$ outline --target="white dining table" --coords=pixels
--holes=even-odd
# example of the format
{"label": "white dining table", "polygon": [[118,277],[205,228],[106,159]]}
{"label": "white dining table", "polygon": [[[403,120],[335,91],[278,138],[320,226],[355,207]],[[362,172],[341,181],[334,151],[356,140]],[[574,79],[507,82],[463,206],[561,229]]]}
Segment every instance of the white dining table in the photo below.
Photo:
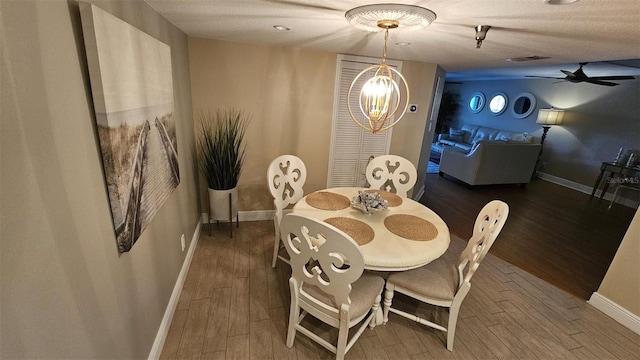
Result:
{"label": "white dining table", "polygon": [[[307,195],[293,207],[292,212],[328,222],[352,236],[358,243],[364,259],[365,269],[379,271],[403,271],[423,266],[440,257],[449,248],[450,236],[448,227],[438,215],[427,207],[409,198],[383,191],[352,187],[343,187],[320,190]],[[366,214],[350,205],[351,201],[360,191],[375,191],[388,201],[388,208],[382,211]]]}

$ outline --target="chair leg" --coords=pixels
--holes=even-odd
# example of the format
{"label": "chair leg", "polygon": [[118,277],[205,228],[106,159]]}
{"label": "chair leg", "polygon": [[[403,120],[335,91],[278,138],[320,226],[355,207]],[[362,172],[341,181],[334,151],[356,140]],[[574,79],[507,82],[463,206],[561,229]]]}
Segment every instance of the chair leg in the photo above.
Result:
{"label": "chair leg", "polygon": [[371,320],[369,324],[370,329],[374,329],[374,327],[378,325],[382,325],[383,321],[382,310],[380,307],[381,297],[381,295],[378,295],[375,300],[371,310],[374,315]]}
{"label": "chair leg", "polygon": [[289,348],[293,347],[296,331],[296,327],[300,314],[300,310],[298,300],[295,289],[296,283],[295,279],[291,278],[290,279],[291,298],[290,313],[288,327],[286,345]]}
{"label": "chair leg", "polygon": [[272,268],[274,268],[276,267],[276,263],[278,258],[278,254],[280,246],[280,239],[278,234],[276,234],[274,242],[274,246],[272,264]]}
{"label": "chair leg", "polygon": [[275,268],[278,257],[278,255],[280,248],[280,240],[281,242],[280,235],[279,223],[276,216],[274,218],[275,239],[274,244],[274,250],[272,262],[272,268]]}
{"label": "chair leg", "polygon": [[455,333],[460,303],[454,303],[449,309],[449,313],[447,329],[447,349],[452,352],[455,337]]}
{"label": "chair leg", "polygon": [[298,320],[299,314],[299,307],[295,306],[292,303],[291,307],[289,321],[287,336],[286,345],[289,348],[293,347],[294,342],[296,333],[296,325]]}
{"label": "chair leg", "polygon": [[343,320],[348,318],[348,314],[344,313],[341,316],[341,322],[340,320],[338,339],[336,349],[336,360],[343,360],[345,356],[349,330],[348,321]]}
{"label": "chair leg", "polygon": [[389,309],[392,303],[392,299],[394,294],[394,285],[392,284],[387,283],[385,289],[385,293],[383,305],[383,319],[382,324],[386,324],[388,321]]}

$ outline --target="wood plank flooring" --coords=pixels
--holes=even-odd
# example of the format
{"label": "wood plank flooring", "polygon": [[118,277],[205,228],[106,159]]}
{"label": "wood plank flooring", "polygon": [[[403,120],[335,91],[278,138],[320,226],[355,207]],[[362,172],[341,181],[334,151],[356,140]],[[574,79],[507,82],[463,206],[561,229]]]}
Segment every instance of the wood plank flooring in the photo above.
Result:
{"label": "wood plank flooring", "polygon": [[524,188],[517,185],[479,186],[469,189],[463,183],[433,174],[427,174],[425,184],[425,194],[420,201],[433,210],[449,225],[451,232],[466,240],[471,236],[472,226],[479,211],[486,203],[494,199],[504,200],[510,207],[509,217],[498,239],[491,249],[491,253],[568,292],[586,300],[597,290],[633,217],[635,209],[616,204],[608,211],[609,202],[595,198],[591,200],[589,195],[539,179],[534,180]]}
{"label": "wood plank flooring", "polygon": [[[461,307],[453,352],[446,351],[445,334],[393,314],[386,325],[366,330],[347,354],[346,359],[392,360],[401,359],[517,359],[521,358],[552,359],[640,359],[640,337],[576,297],[569,294],[494,256],[489,254],[472,279],[473,287]],[[231,240],[226,226],[214,227],[211,237],[204,230],[197,245],[193,260],[161,355],[161,359],[333,359],[334,355],[301,334],[297,334],[293,348],[287,348],[285,342],[289,308],[288,265],[279,261],[275,270],[270,267],[274,233],[272,221],[242,222]],[[397,294],[393,304],[432,318],[434,309]],[[446,258],[456,258],[467,243],[454,236]],[[316,321],[310,321],[310,325],[330,337],[335,335],[335,331]]]}

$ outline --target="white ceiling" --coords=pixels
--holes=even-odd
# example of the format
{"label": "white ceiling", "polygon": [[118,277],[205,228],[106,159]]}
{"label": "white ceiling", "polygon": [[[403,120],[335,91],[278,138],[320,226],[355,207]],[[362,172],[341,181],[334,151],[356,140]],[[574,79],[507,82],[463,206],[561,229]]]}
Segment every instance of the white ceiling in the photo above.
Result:
{"label": "white ceiling", "polygon": [[[343,16],[345,12],[354,7],[374,3],[403,3],[425,7],[437,13],[437,19],[427,28],[411,32],[390,30],[388,56],[392,59],[407,60],[440,64],[447,72],[447,79],[480,79],[484,77],[521,77],[525,75],[563,77],[560,69],[576,71],[579,62],[591,62],[582,69],[590,76],[623,75],[640,75],[639,61],[614,62],[618,60],[640,59],[640,0],[583,0],[567,5],[550,5],[541,0],[486,0],[376,1],[348,0],[344,1],[322,0],[144,0],[152,7],[189,36],[239,42],[299,47],[344,54],[381,57],[383,42],[383,32],[369,33],[352,27]],[[475,25],[492,25],[480,49],[476,49]],[[549,59],[527,62],[506,62],[506,58],[535,56],[549,56]],[[284,25],[292,29],[285,32],[274,30],[273,25]],[[397,46],[396,42],[410,42],[410,46]]]}

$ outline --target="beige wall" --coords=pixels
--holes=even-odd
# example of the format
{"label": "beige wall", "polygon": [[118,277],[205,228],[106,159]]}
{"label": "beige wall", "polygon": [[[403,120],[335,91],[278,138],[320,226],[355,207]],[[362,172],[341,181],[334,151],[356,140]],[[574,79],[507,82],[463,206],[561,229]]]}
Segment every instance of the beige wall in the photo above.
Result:
{"label": "beige wall", "polygon": [[0,1],[0,36],[2,36],[0,158],[1,263],[0,358],[146,358],[152,346],[186,253],[180,250],[180,237],[183,232],[190,241],[199,219],[195,170],[192,156],[193,130],[186,36],[158,15],[142,1],[91,1],[102,8],[171,46],[181,183],[166,201],[130,252],[118,256],[101,165],[78,4],[73,0],[24,1]]}
{"label": "beige wall", "polygon": [[416,195],[424,183],[429,154],[433,136],[434,128],[428,129],[428,119],[435,90],[438,68],[437,64],[430,64],[405,61],[401,70],[410,87],[410,104],[418,104],[418,111],[414,113],[407,113],[403,119],[393,128],[390,153],[407,158],[415,165],[418,171],[418,179],[410,196]]}
{"label": "beige wall", "polygon": [[[199,111],[209,109],[226,109],[232,107],[243,110],[253,118],[247,134],[247,149],[245,165],[239,184],[239,209],[243,211],[273,209],[273,204],[266,184],[266,170],[272,159],[280,155],[289,153],[299,156],[306,164],[308,173],[304,191],[308,193],[326,187],[331,129],[337,54],[286,47],[236,43],[205,39],[189,38],[189,52],[194,114],[196,118]],[[403,69],[420,110],[417,114],[410,114],[394,128],[391,153],[402,155],[417,163],[420,154],[427,114],[431,101],[431,89],[436,65],[411,62],[404,62]],[[207,204],[206,185],[203,180],[200,191],[202,204]]]}
{"label": "beige wall", "polygon": [[[180,249],[180,234],[190,240],[199,218],[198,198],[203,198],[194,164],[192,100],[196,111],[202,106],[243,108],[253,115],[253,124],[249,134],[248,165],[240,184],[248,189],[242,199],[244,209],[263,209],[272,206],[263,181],[269,160],[282,153],[296,153],[310,164],[307,192],[325,187],[336,55],[311,51],[190,39],[156,14],[143,1],[91,1],[171,46],[181,182],[129,253],[117,254],[101,166],[78,6],[75,2],[62,0],[24,1],[0,1],[2,62],[0,72],[2,121],[0,125],[0,358],[144,358],[148,356],[185,255]],[[637,215],[600,290],[604,295],[626,307],[625,290],[619,295],[622,274],[639,274],[635,260],[638,242]],[[397,125],[391,150],[416,160],[415,146],[400,143],[417,136],[418,129],[423,129],[430,104],[429,89],[413,90],[420,108],[414,123]],[[414,77],[429,81],[435,70],[431,65],[406,62],[405,68],[411,84]],[[195,68],[191,90],[189,66]],[[628,308],[637,314],[638,310],[629,304]]]}
{"label": "beige wall", "polygon": [[598,293],[619,305],[637,316],[640,316],[640,262],[637,260],[640,255],[640,209],[638,209],[622,241],[610,266],[598,290]]}

